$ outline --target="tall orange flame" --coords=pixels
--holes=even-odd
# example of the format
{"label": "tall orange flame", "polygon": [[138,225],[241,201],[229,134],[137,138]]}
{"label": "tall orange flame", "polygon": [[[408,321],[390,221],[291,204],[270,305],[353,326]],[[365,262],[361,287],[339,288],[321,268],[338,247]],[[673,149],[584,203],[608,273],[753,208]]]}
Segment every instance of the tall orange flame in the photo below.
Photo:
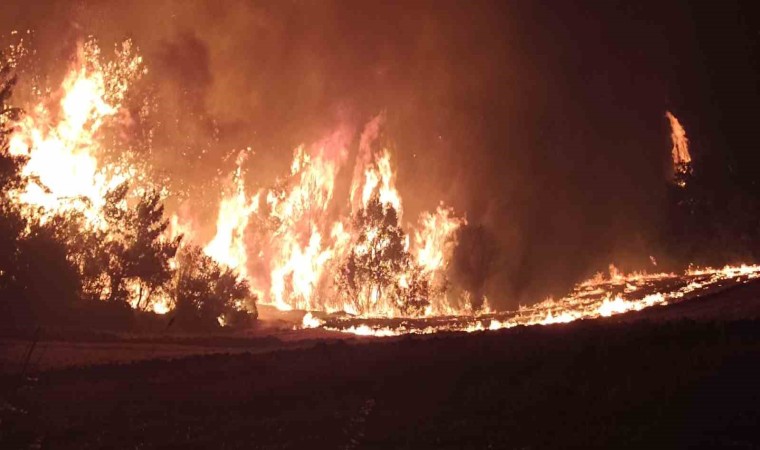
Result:
{"label": "tall orange flame", "polygon": [[126,41],[116,52],[116,60],[104,65],[100,60],[100,49],[93,40],[80,44],[76,57],[57,94],[38,103],[16,124],[14,133],[10,137],[10,154],[28,156],[28,161],[21,172],[32,179],[24,192],[14,193],[20,202],[55,213],[72,208],[81,210],[93,225],[104,225],[99,216],[106,192],[131,177],[130,168],[101,164],[98,159],[99,147],[99,132],[105,124],[118,121],[122,102],[130,84],[144,73],[141,56],[135,55],[130,41]]}
{"label": "tall orange flame", "polygon": [[684,176],[691,172],[691,156],[689,152],[689,142],[687,138],[685,130],[679,121],[670,111],[666,111],[666,116],[671,127],[671,138],[673,146],[671,152],[673,164],[673,169],[676,179],[676,184],[684,188],[686,184]]}

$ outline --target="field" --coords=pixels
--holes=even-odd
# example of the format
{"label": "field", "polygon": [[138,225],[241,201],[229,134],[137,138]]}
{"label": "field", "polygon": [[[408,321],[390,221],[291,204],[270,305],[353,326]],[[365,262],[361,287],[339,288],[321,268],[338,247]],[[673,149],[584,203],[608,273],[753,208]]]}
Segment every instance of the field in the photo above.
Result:
{"label": "field", "polygon": [[[286,325],[259,330],[250,336],[190,337],[111,337],[109,343],[83,337],[45,341],[47,366],[34,367],[22,380],[16,370],[5,370],[0,400],[0,448],[543,448],[572,447],[757,448],[760,444],[756,428],[760,420],[760,283],[752,283],[688,302],[600,320],[468,334],[443,334],[380,339],[336,337],[319,331],[290,332]],[[26,341],[16,341],[4,346],[20,353]]]}

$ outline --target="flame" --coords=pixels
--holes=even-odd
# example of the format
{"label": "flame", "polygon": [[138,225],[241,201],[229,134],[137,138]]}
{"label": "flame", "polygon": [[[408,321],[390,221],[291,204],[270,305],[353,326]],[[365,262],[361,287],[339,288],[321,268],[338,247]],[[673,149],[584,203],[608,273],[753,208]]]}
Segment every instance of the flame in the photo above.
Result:
{"label": "flame", "polygon": [[361,199],[363,208],[367,206],[373,195],[377,195],[381,204],[393,207],[401,218],[402,213],[401,197],[395,187],[395,175],[391,167],[390,155],[386,149],[381,154],[374,162],[374,164],[367,168],[363,174],[364,182],[361,189],[362,194]]}
{"label": "flame", "polygon": [[145,292],[142,292],[140,284],[137,282],[129,282],[127,288],[130,293],[128,302],[133,309],[148,309],[153,312],[160,315],[166,314],[172,310],[174,306],[174,302],[168,294],[161,292],[152,296],[148,305],[143,305],[144,296]]}
{"label": "flame", "polygon": [[307,312],[304,316],[302,320],[302,328],[306,329],[309,328],[318,328],[326,322],[314,316],[313,316],[311,312]]}
{"label": "flame", "polygon": [[[423,212],[416,225],[411,225],[403,236],[403,250],[410,254],[410,266],[393,275],[394,290],[385,292],[378,286],[368,286],[348,298],[338,291],[333,278],[348,256],[383,252],[390,243],[380,236],[381,230],[371,225],[359,225],[354,218],[376,198],[381,207],[393,211],[397,226],[402,227],[402,198],[396,187],[396,176],[390,151],[378,144],[383,117],[379,116],[367,124],[361,137],[348,196],[350,209],[347,216],[339,214],[341,206],[336,199],[336,179],[348,160],[351,133],[342,128],[311,146],[300,145],[294,152],[289,175],[277,182],[275,188],[263,188],[248,196],[240,167],[234,177],[236,189],[233,194],[222,199],[217,220],[217,234],[206,248],[207,253],[218,261],[235,268],[246,277],[262,303],[273,305],[282,310],[296,309],[314,311],[337,312],[366,316],[430,315],[444,313],[472,313],[471,306],[461,301],[452,305],[443,293],[446,282],[445,273],[455,245],[455,233],[466,221],[442,204],[433,212]],[[428,307],[421,311],[405,312],[400,309],[392,295],[411,295],[413,284],[421,282],[431,286]],[[255,262],[247,265],[247,255],[255,256]]]}
{"label": "flame", "polygon": [[329,209],[334,196],[335,182],[338,172],[347,157],[349,135],[342,129],[321,142],[316,144],[308,151],[302,146],[295,150],[291,173],[281,189],[268,191],[271,198],[269,216],[275,225],[270,236],[265,240],[271,257],[269,267],[269,298],[274,305],[281,309],[303,309],[316,310],[321,309],[316,297],[326,274],[325,270],[341,250],[340,246],[344,241],[342,224],[329,220]]}
{"label": "flame", "polygon": [[[423,212],[420,217],[418,229],[414,231],[414,244],[412,251],[416,261],[430,277],[432,283],[439,290],[443,289],[446,281],[444,274],[457,243],[456,234],[460,227],[466,224],[466,219],[455,216],[453,210],[441,204],[434,213]],[[469,313],[471,308],[464,311],[459,307],[452,305],[448,298],[437,296],[431,304],[426,315],[445,315]],[[469,303],[463,303],[466,308],[470,307]]]}
{"label": "flame", "polygon": [[237,270],[244,278],[247,274],[246,266],[247,256],[244,241],[244,232],[247,225],[249,215],[257,211],[259,203],[258,195],[247,199],[242,173],[242,166],[247,156],[247,152],[240,152],[237,159],[237,168],[233,176],[234,190],[230,196],[223,198],[220,204],[217,222],[217,233],[210,243],[204,249],[207,254],[219,262]]}
{"label": "flame", "polygon": [[22,174],[31,177],[25,191],[13,193],[18,201],[33,208],[41,208],[50,214],[77,208],[93,224],[103,225],[100,215],[106,193],[133,175],[131,168],[103,164],[98,161],[100,145],[100,132],[104,126],[119,123],[122,104],[130,84],[145,73],[141,56],[135,55],[130,41],[126,41],[116,51],[116,59],[104,65],[100,60],[100,50],[94,40],[79,45],[76,58],[57,92],[35,105],[15,126],[9,141],[9,150],[12,155],[26,156],[28,160],[22,170]]}
{"label": "flame", "polygon": [[[103,156],[105,132],[109,129],[120,129],[129,122],[129,115],[124,104],[131,85],[146,73],[142,58],[136,51],[129,40],[116,47],[113,58],[105,63],[95,39],[78,44],[76,55],[58,88],[51,91],[35,89],[40,98],[12,127],[13,131],[9,138],[9,154],[27,158],[21,171],[29,180],[23,191],[12,192],[11,197],[24,207],[29,216],[44,222],[50,216],[70,211],[82,213],[87,226],[107,231],[108,225],[103,213],[107,193],[124,182],[140,175],[135,167],[124,163],[104,162]],[[173,305],[167,294],[153,295],[150,305],[142,305],[146,293],[136,280],[126,286],[129,296],[128,302],[135,308],[149,308],[160,315],[168,312]]]}
{"label": "flame", "polygon": [[671,127],[671,138],[673,146],[671,152],[673,164],[673,170],[676,178],[676,182],[681,188],[686,186],[685,176],[691,172],[691,157],[689,151],[689,142],[687,138],[685,130],[679,121],[670,111],[666,111],[666,115]]}
{"label": "flame", "polygon": [[632,311],[638,311],[658,305],[664,305],[700,295],[727,283],[744,283],[760,278],[760,265],[739,265],[720,268],[690,268],[682,274],[666,273],[649,274],[641,272],[623,274],[611,265],[609,275],[597,274],[590,279],[577,284],[567,296],[557,300],[551,298],[530,307],[520,307],[517,311],[497,313],[485,312],[478,316],[465,317],[461,316],[435,317],[415,321],[404,321],[390,325],[375,325],[371,323],[356,323],[356,319],[336,319],[324,322],[321,327],[328,330],[365,336],[385,337],[407,334],[428,334],[447,331],[462,332],[492,331],[520,326],[563,324],[579,320],[608,317]]}

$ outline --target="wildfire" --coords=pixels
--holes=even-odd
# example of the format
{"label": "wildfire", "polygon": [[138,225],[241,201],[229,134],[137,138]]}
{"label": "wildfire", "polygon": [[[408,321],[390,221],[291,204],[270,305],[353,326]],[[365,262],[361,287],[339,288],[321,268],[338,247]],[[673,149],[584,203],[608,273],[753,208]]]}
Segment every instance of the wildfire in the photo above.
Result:
{"label": "wildfire", "polygon": [[[356,149],[352,149],[353,132],[344,126],[316,143],[295,148],[289,172],[272,186],[251,188],[244,169],[252,150],[240,151],[228,188],[220,195],[215,235],[203,248],[207,255],[245,277],[260,302],[285,310],[294,309],[334,314],[323,320],[309,313],[303,318],[303,328],[324,328],[363,335],[386,336],[408,333],[429,333],[444,330],[467,331],[492,330],[523,325],[563,323],[586,318],[605,317],[667,303],[698,293],[727,280],[748,280],[760,277],[760,266],[691,269],[683,275],[634,273],[625,275],[611,266],[609,272],[578,284],[568,296],[505,313],[492,313],[486,303],[478,309],[469,300],[467,292],[454,299],[448,292],[447,274],[460,230],[468,222],[442,202],[435,210],[421,213],[417,220],[407,220],[398,188],[391,150],[382,137],[383,115],[366,123]],[[59,88],[32,105],[14,127],[9,142],[10,153],[27,157],[23,172],[30,180],[23,191],[13,193],[15,199],[42,220],[48,215],[74,210],[83,214],[89,226],[99,230],[107,226],[102,213],[108,193],[127,180],[141,175],[134,166],[109,162],[102,156],[105,131],[123,126],[130,119],[124,104],[130,85],[147,72],[141,58],[128,40],[116,49],[113,61],[103,63],[99,47],[91,40],[79,46],[77,54]],[[677,185],[684,186],[691,162],[685,130],[675,116],[667,111],[673,144],[672,156]],[[193,224],[175,212],[167,232],[167,239],[183,234],[186,238],[200,236]],[[159,296],[149,305],[156,313],[167,313],[173,306],[169,296]],[[132,306],[141,308],[144,292],[140,285],[129,285]],[[351,175],[348,192],[338,192],[340,174]],[[372,319],[391,320],[395,323],[378,325]],[[356,152],[353,167],[349,167],[352,150]]]}

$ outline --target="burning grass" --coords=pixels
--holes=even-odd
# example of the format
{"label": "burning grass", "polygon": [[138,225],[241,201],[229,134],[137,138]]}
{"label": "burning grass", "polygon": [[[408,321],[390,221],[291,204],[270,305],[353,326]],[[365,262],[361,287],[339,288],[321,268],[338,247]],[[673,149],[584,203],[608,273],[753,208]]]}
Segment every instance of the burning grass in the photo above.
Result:
{"label": "burning grass", "polygon": [[522,325],[547,325],[616,315],[685,301],[714,293],[720,290],[748,283],[760,277],[760,266],[749,266],[743,265],[720,268],[690,269],[680,275],[669,273],[648,274],[644,273],[623,274],[611,266],[609,276],[598,274],[593,278],[578,284],[568,295],[557,300],[551,299],[513,311],[492,312],[486,311],[476,315],[460,316],[454,315],[423,318],[394,318],[338,316],[316,316],[307,312],[300,327],[307,328],[321,327],[325,329],[358,335],[383,337],[407,334],[428,334],[446,331],[470,332],[510,328]]}

